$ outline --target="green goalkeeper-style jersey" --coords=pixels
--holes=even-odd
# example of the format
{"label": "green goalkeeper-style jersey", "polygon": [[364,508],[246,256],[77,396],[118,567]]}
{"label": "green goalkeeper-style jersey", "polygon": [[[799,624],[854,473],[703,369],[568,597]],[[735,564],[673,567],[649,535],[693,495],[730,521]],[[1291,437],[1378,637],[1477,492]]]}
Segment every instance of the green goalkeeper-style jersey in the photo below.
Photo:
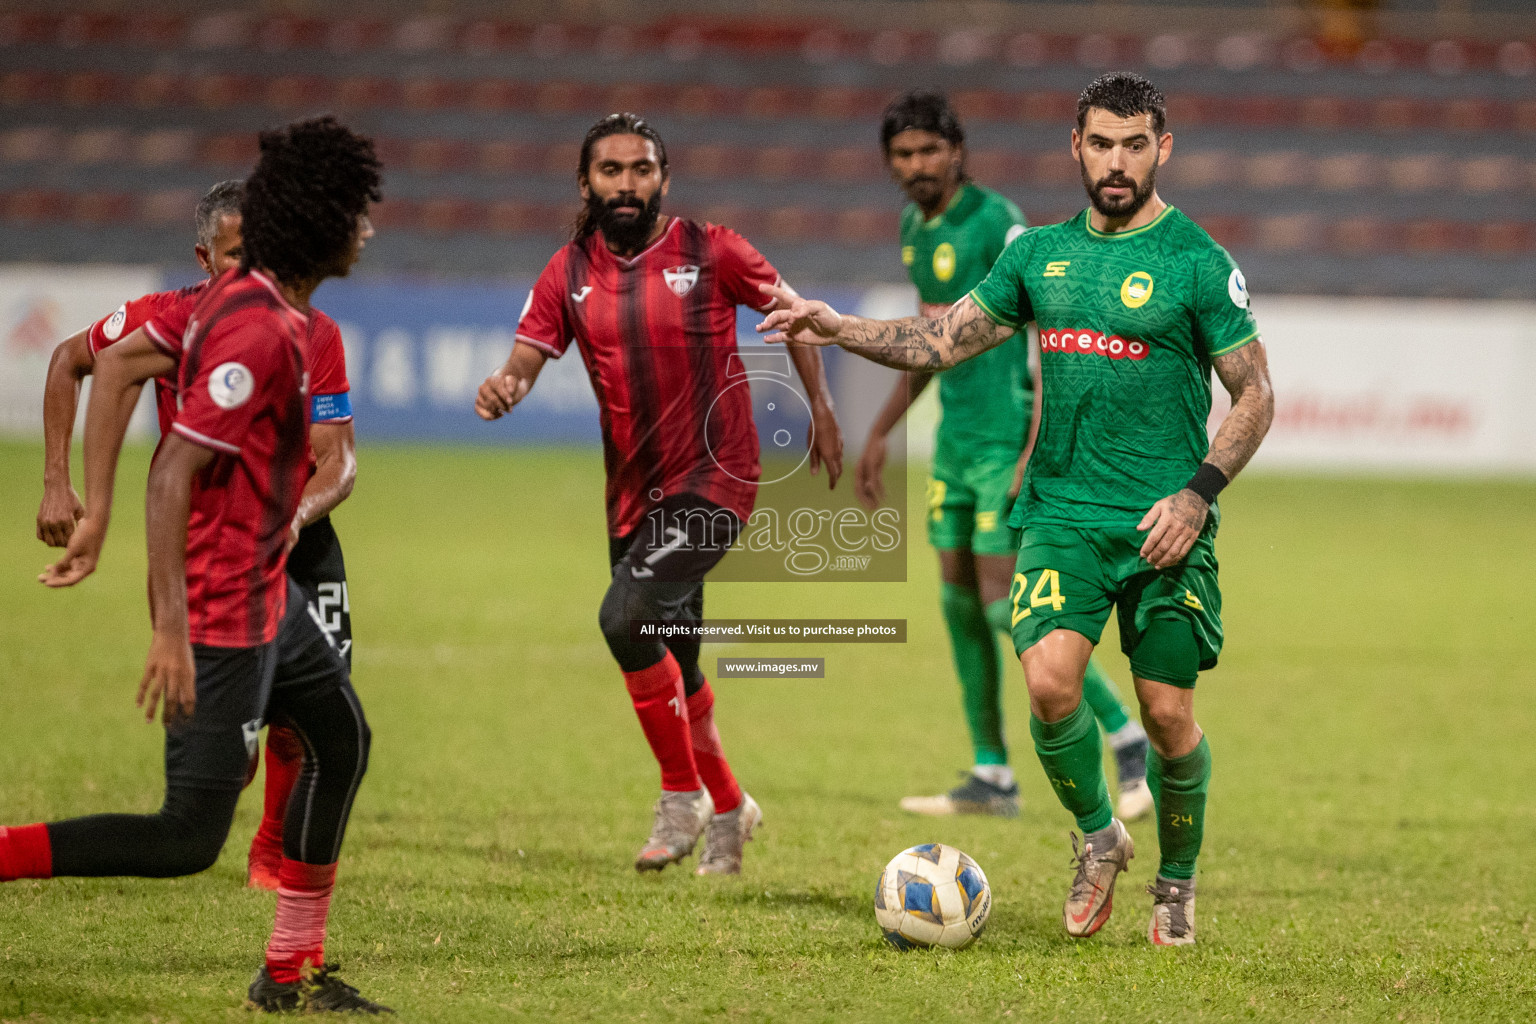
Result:
{"label": "green goalkeeper-style jersey", "polygon": [[[990,190],[966,181],[943,213],[927,221],[916,204],[909,204],[903,213],[901,227],[902,259],[923,303],[950,306],[985,278],[997,258],[1026,225],[1023,215],[1011,201]],[[1026,339],[1021,335],[937,376],[942,415],[936,444],[943,450],[957,444],[1001,442],[1021,451],[1026,440],[1032,410]]]}
{"label": "green goalkeeper-style jersey", "polygon": [[1169,205],[1150,225],[1122,233],[1104,234],[1091,228],[1086,210],[1068,222],[1028,230],[1012,243],[971,297],[995,322],[1017,328],[1034,320],[1040,337],[1043,401],[1042,422],[1011,525],[1040,522],[1092,527],[1135,526],[1155,502],[1183,488],[1208,452],[1207,421],[1212,403],[1212,358],[1233,351],[1258,337],[1244,277],[1227,252],[1182,212]]}

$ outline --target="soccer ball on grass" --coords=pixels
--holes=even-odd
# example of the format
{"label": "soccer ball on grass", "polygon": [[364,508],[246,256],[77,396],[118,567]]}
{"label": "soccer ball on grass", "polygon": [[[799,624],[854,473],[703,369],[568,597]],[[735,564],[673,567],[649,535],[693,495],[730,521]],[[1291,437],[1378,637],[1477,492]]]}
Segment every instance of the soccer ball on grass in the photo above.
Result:
{"label": "soccer ball on grass", "polygon": [[939,844],[925,844],[905,850],[890,861],[879,878],[875,895],[875,916],[886,940],[898,949],[941,947],[960,950],[972,944],[984,929],[991,907],[990,887],[982,869],[972,858],[955,848]]}

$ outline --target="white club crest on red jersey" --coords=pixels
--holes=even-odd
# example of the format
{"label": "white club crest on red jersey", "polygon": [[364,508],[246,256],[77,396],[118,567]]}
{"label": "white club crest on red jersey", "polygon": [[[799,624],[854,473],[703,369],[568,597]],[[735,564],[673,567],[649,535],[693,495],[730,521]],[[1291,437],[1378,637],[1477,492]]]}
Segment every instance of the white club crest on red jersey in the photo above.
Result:
{"label": "white club crest on red jersey", "polygon": [[664,279],[669,288],[679,297],[686,295],[697,283],[699,272],[699,267],[694,265],[683,265],[678,267],[663,269],[663,275]]}

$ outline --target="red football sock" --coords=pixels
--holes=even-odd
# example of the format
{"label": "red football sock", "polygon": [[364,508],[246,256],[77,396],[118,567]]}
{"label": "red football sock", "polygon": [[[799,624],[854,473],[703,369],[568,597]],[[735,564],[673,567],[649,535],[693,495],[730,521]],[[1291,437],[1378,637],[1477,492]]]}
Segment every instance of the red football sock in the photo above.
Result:
{"label": "red football sock", "polygon": [[0,827],[0,882],[26,878],[46,879],[52,877],[52,858],[51,841],[45,824],[38,823],[21,826]]}
{"label": "red football sock", "polygon": [[692,749],[698,772],[710,793],[717,814],[732,811],[742,802],[742,794],[725,757],[713,716],[714,696],[707,679],[701,688],[687,699],[687,706]]}
{"label": "red football sock", "polygon": [[284,858],[280,869],[275,922],[266,953],[266,965],[273,980],[281,984],[290,984],[299,980],[301,970],[306,963],[318,968],[323,965],[326,923],[336,875],[337,864],[313,865]]}
{"label": "red football sock", "polygon": [[261,848],[280,855],[283,841],[283,829],[290,796],[303,767],[304,749],[296,734],[288,727],[269,725],[266,743],[266,773],[263,816],[252,845],[253,850]]}
{"label": "red football sock", "polygon": [[680,669],[671,653],[667,652],[662,661],[645,669],[623,673],[633,703],[646,737],[661,768],[663,790],[685,792],[697,790],[700,784],[690,739],[687,706]]}

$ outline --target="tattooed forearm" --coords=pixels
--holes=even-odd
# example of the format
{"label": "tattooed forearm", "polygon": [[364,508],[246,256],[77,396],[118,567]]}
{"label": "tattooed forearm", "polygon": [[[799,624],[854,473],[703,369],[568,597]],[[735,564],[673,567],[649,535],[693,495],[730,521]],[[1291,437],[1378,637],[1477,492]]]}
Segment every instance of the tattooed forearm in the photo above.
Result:
{"label": "tattooed forearm", "polygon": [[1230,481],[1242,470],[1256,451],[1270,426],[1274,412],[1274,398],[1267,365],[1267,358],[1262,342],[1255,340],[1239,349],[1214,359],[1214,369],[1232,398],[1232,408],[1218,430],[1205,461],[1215,465]]}
{"label": "tattooed forearm", "polygon": [[899,369],[942,370],[1006,341],[1015,331],[991,321],[967,296],[936,318],[914,317],[893,320],[873,320],[845,315],[836,337],[838,345],[883,365]]}

